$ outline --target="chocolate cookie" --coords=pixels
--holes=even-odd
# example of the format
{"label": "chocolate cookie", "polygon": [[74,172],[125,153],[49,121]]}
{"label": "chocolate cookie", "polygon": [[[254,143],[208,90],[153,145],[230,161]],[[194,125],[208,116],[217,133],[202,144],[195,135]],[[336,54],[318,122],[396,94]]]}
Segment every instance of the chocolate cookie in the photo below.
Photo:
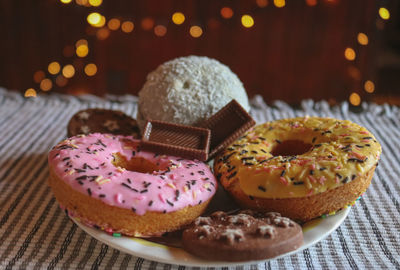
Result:
{"label": "chocolate cookie", "polygon": [[210,217],[198,217],[191,226],[183,232],[183,245],[184,249],[193,254],[206,259],[224,261],[239,261],[260,260],[275,257],[279,255],[299,248],[303,243],[302,227],[288,218],[282,216],[278,213],[273,212],[267,213],[261,213],[248,210],[244,210],[233,216],[221,211],[214,212]]}
{"label": "chocolate cookie", "polygon": [[136,138],[140,138],[140,132],[138,128],[136,120],[127,115],[120,111],[111,110],[94,108],[95,109],[88,109],[82,110],[76,113],[70,120],[67,127],[68,137],[74,136],[79,134],[100,133],[107,133],[119,135],[130,135]]}

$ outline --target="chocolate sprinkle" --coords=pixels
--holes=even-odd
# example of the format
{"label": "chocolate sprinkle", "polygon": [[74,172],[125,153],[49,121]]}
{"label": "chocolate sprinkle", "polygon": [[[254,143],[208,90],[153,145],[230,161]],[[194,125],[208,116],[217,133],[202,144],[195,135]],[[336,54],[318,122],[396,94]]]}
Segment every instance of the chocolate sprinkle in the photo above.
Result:
{"label": "chocolate sprinkle", "polygon": [[134,188],[133,188],[127,184],[125,183],[121,183],[121,185],[135,192],[138,192],[138,190]]}
{"label": "chocolate sprinkle", "polygon": [[236,170],[236,166],[234,166],[230,167],[227,171],[228,172],[230,172],[234,170],[235,168]]}
{"label": "chocolate sprinkle", "polygon": [[232,174],[227,176],[227,179],[230,179],[234,177],[237,173],[237,171],[234,171]]}
{"label": "chocolate sprinkle", "polygon": [[305,183],[303,181],[299,181],[297,182],[293,182],[293,185],[301,185]]}
{"label": "chocolate sprinkle", "polygon": [[342,180],[342,183],[347,183],[349,179],[347,176]]}
{"label": "chocolate sprinkle", "polygon": [[237,152],[233,152],[229,154],[222,157],[222,161],[224,161],[224,162],[228,160],[231,156],[235,154]]}
{"label": "chocolate sprinkle", "polygon": [[357,158],[350,158],[346,161],[351,162],[363,163],[365,161]]}
{"label": "chocolate sprinkle", "polygon": [[262,186],[258,186],[258,189],[264,192],[266,192],[266,188]]}

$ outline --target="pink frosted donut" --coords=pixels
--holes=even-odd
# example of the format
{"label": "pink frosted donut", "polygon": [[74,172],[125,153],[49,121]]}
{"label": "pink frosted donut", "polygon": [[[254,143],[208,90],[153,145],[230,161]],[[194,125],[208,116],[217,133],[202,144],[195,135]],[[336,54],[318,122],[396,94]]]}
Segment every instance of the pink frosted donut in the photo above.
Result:
{"label": "pink frosted donut", "polygon": [[59,143],[49,152],[48,159],[50,170],[49,183],[60,205],[68,211],[69,215],[77,217],[85,223],[108,231],[138,236],[152,236],[177,229],[189,223],[204,211],[215,192],[217,187],[216,179],[206,164],[199,161],[189,160],[173,156],[168,156],[140,150],[140,141],[127,136],[120,136],[97,133],[72,137]]}

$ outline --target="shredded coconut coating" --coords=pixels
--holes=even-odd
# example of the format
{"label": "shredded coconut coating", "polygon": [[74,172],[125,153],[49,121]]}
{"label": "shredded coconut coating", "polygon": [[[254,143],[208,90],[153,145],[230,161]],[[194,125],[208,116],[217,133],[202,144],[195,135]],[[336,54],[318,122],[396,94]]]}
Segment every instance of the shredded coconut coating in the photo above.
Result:
{"label": "shredded coconut coating", "polygon": [[247,112],[250,108],[247,95],[242,83],[239,79],[227,66],[222,64],[216,60],[207,57],[191,56],[173,59],[161,65],[147,76],[147,80],[143,87],[139,93],[139,102],[137,120],[139,126],[142,132],[147,119],[158,120],[188,125],[194,125],[211,116],[232,100],[236,99]]}

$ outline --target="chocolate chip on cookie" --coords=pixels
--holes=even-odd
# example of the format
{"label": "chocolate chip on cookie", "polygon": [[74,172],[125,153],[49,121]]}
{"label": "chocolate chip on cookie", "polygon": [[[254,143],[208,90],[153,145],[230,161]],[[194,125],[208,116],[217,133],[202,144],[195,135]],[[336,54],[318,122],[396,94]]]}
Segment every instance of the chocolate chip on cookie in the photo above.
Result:
{"label": "chocolate chip on cookie", "polygon": [[76,113],[70,120],[67,127],[68,137],[74,136],[79,134],[100,133],[107,133],[119,135],[130,135],[136,138],[140,138],[140,133],[137,124],[136,120],[127,115],[120,111],[111,110],[95,108],[91,109],[82,110]]}
{"label": "chocolate chip on cookie", "polygon": [[183,233],[183,247],[189,252],[193,254],[206,259],[228,261],[239,261],[260,260],[275,257],[279,255],[299,248],[303,243],[303,236],[301,226],[288,218],[282,216],[278,213],[273,212],[267,213],[256,212],[251,210],[245,210],[233,215],[229,215],[221,211],[215,212],[208,217],[198,217]]}

